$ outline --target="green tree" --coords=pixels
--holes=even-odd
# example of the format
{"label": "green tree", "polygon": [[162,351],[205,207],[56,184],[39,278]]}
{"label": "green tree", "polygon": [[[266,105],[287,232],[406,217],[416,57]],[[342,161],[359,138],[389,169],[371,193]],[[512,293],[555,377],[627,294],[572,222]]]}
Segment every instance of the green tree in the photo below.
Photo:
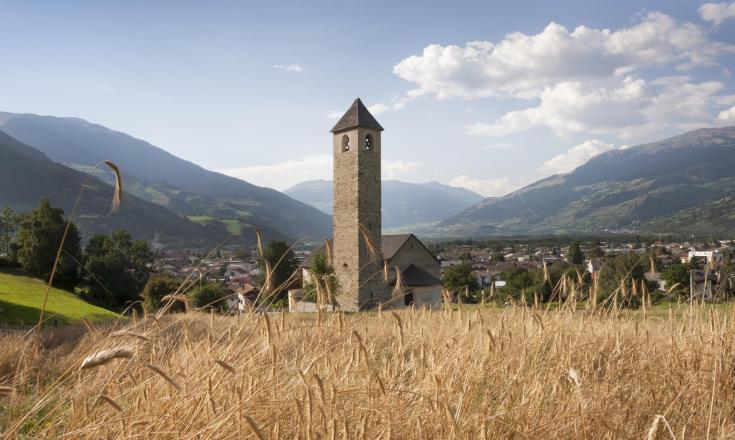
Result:
{"label": "green tree", "polygon": [[675,263],[666,267],[661,274],[661,279],[665,281],[668,289],[678,284],[676,291],[681,292],[688,292],[691,266],[686,263]]}
{"label": "green tree", "polygon": [[444,288],[453,292],[456,294],[464,292],[465,290],[474,291],[478,289],[477,277],[473,274],[471,265],[467,263],[463,263],[448,267],[444,272],[442,279],[442,284]]}
{"label": "green tree", "polygon": [[[644,280],[644,275],[648,268],[646,256],[630,252],[628,253],[622,253],[610,260],[601,268],[599,275],[599,285],[601,297],[606,298],[617,292],[620,301],[619,304],[623,306],[636,307],[640,306],[640,292],[641,280]],[[638,292],[638,296],[633,295],[633,292]],[[648,285],[649,293],[652,287]]]}
{"label": "green tree", "polygon": [[[160,306],[161,299],[165,296],[174,293],[181,285],[180,281],[168,275],[153,275],[150,276],[143,289],[142,295],[145,303],[151,310],[157,310]],[[181,302],[176,302],[171,305],[170,311],[184,311],[184,306]]]}
{"label": "green tree", "polygon": [[7,258],[11,252],[11,245],[17,229],[18,229],[18,224],[21,217],[14,211],[6,206],[0,213],[0,257],[4,254]]}
{"label": "green tree", "polygon": [[150,266],[152,262],[152,255],[147,243],[142,240],[133,240],[128,232],[123,230],[118,230],[107,236],[98,234],[92,237],[85,248],[85,267],[88,274],[87,281],[90,292],[89,299],[95,303],[109,307],[117,308],[125,306],[139,299],[139,294],[144,288],[150,274]]}
{"label": "green tree", "polygon": [[325,253],[318,250],[311,259],[311,264],[309,269],[311,273],[312,281],[305,284],[304,287],[305,298],[311,300],[317,300],[318,292],[316,282],[318,282],[323,295],[330,295],[337,296],[338,290],[336,279],[334,275],[334,271]]}
{"label": "green tree", "polygon": [[581,249],[579,241],[576,241],[570,246],[568,256],[568,260],[570,264],[575,266],[584,264],[585,256]]}
{"label": "green tree", "polygon": [[194,288],[191,293],[192,303],[195,307],[202,309],[211,309],[222,313],[227,311],[228,308],[226,298],[232,293],[219,283],[208,283],[199,288]]}
{"label": "green tree", "polygon": [[[45,280],[49,279],[64,232],[67,225],[63,217],[63,210],[59,208],[52,208],[48,199],[44,198],[39,201],[39,206],[28,215],[23,217],[18,226],[16,249],[17,259],[23,268],[35,276]],[[73,288],[79,280],[80,274],[80,269],[77,262],[82,260],[79,234],[76,226],[72,223],[69,230],[58,265],[54,281],[55,285],[66,288]]]}
{"label": "green tree", "polygon": [[266,282],[266,261],[271,269],[270,284],[274,290],[276,298],[270,297],[268,301],[276,299],[283,299],[287,297],[287,284],[298,268],[295,256],[289,244],[284,241],[270,241],[264,250],[264,256],[259,259],[259,263],[260,273],[257,280],[264,286]]}

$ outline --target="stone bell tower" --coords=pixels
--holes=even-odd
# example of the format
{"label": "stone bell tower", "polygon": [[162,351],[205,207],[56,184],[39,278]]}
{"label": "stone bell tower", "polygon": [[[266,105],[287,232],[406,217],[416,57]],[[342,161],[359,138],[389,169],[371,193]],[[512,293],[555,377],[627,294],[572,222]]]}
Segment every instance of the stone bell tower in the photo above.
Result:
{"label": "stone bell tower", "polygon": [[[390,298],[388,289],[383,280],[383,263],[381,243],[381,136],[382,128],[358,97],[332,129],[333,137],[334,174],[333,243],[333,265],[340,293],[337,299],[344,310],[362,310],[374,307]],[[369,245],[363,235],[369,236]]]}

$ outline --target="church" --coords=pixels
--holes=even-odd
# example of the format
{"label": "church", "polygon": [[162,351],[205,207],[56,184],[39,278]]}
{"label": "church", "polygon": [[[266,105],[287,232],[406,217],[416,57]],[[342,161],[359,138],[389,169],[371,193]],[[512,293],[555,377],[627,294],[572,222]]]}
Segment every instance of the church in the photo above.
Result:
{"label": "church", "polygon": [[341,310],[354,311],[371,309],[381,304],[386,307],[421,306],[435,306],[441,303],[440,263],[414,234],[390,235],[381,235],[381,135],[383,128],[358,97],[332,129],[333,143],[334,202],[332,251],[329,253],[339,291],[336,299]]}

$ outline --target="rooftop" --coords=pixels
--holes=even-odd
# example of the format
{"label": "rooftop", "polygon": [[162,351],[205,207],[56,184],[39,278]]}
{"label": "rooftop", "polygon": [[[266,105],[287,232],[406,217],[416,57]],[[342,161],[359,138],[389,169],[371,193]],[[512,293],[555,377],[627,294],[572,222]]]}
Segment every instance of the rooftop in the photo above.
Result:
{"label": "rooftop", "polygon": [[333,128],[331,130],[332,133],[336,133],[360,127],[375,129],[379,131],[383,131],[383,128],[377,121],[358,97],[354,102]]}

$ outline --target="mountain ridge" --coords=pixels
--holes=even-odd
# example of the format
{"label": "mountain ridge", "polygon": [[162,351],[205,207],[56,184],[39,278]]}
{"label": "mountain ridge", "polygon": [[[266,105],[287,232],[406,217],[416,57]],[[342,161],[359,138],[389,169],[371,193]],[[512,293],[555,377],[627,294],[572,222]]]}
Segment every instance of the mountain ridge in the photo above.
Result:
{"label": "mountain ridge", "polygon": [[696,218],[696,209],[726,198],[735,188],[735,127],[698,129],[666,139],[629,148],[609,151],[596,156],[569,173],[550,176],[495,200],[484,200],[461,213],[442,221],[434,233],[452,235],[500,235],[554,233],[607,232],[623,231],[699,233],[705,231],[725,233],[735,226],[735,222],[724,218],[719,222],[711,222]]}
{"label": "mountain ridge", "polygon": [[[127,190],[144,199],[164,206],[182,215],[198,216],[205,215],[220,219],[234,218],[263,227],[268,225],[293,238],[308,238],[320,240],[331,235],[331,223],[328,217],[316,209],[275,190],[254,185],[242,180],[209,170],[174,155],[161,148],[137,138],[79,118],[34,115],[3,112],[0,116],[0,129],[23,142],[47,154],[50,159],[77,168],[89,167],[103,160],[112,160],[125,170],[132,179],[126,180]],[[138,184],[131,187],[128,183]]]}

